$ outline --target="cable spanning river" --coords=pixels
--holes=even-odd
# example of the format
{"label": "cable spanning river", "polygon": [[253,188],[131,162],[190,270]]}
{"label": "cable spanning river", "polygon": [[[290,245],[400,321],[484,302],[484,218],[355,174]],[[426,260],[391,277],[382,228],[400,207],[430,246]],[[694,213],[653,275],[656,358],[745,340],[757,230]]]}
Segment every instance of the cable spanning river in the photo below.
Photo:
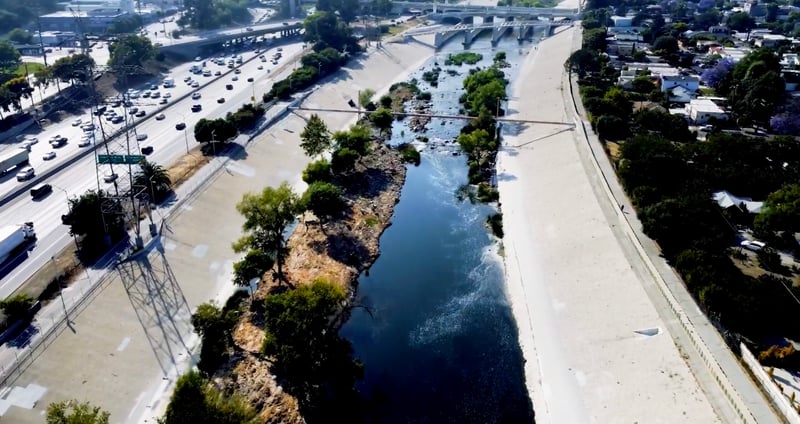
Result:
{"label": "cable spanning river", "polygon": [[[381,255],[367,275],[361,277],[357,297],[370,307],[371,315],[358,308],[340,332],[353,343],[355,354],[365,365],[365,378],[357,385],[361,394],[369,400],[368,422],[386,423],[532,423],[534,414],[525,385],[521,352],[518,344],[516,325],[505,295],[500,246],[489,234],[485,226],[486,217],[495,212],[492,207],[459,199],[458,191],[467,181],[466,160],[454,142],[464,122],[432,119],[425,134],[410,132],[406,120],[394,124],[392,143],[412,142],[419,136],[429,137],[427,144],[416,144],[423,153],[421,166],[410,168],[393,221],[381,239]],[[496,52],[505,51],[512,66],[503,70],[513,82],[520,57],[534,46],[528,42],[521,45],[509,39],[492,49],[488,38],[475,41],[470,50],[482,54],[485,58],[476,65],[443,66],[448,53],[464,51],[459,42],[450,43],[423,69],[414,74],[422,91],[431,91],[433,98],[432,113],[455,114],[459,112],[462,81],[470,68],[490,65]],[[442,69],[438,88],[422,82],[421,73],[433,67],[435,61]],[[448,74],[448,68],[457,71],[458,75]]]}

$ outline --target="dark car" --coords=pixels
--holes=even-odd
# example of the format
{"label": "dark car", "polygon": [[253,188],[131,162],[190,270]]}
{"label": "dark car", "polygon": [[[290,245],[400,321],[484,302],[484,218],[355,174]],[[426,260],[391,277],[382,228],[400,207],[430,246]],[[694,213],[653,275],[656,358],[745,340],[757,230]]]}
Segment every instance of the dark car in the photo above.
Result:
{"label": "dark car", "polygon": [[179,123],[175,125],[176,130],[182,130],[186,128],[186,124],[184,123]]}
{"label": "dark car", "polygon": [[231,90],[233,89],[233,85],[231,84],[227,84],[226,87],[227,90]]}
{"label": "dark car", "polygon": [[247,80],[247,82],[253,82],[254,80],[254,78],[253,77],[249,77]]}
{"label": "dark car", "polygon": [[193,104],[191,108],[192,112],[197,112],[201,111],[202,107],[200,104]]}
{"label": "dark car", "polygon": [[141,152],[143,155],[147,155],[151,154],[154,150],[153,146],[146,146],[141,148]]}
{"label": "dark car", "polygon": [[221,97],[222,98],[217,99],[217,103],[219,103],[220,104],[225,103],[225,99]]}

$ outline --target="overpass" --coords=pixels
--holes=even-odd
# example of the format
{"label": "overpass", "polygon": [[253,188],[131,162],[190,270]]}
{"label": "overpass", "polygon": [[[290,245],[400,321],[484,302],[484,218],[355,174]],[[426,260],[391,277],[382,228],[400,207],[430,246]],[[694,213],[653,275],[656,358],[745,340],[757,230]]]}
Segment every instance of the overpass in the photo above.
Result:
{"label": "overpass", "polygon": [[236,40],[276,33],[283,37],[287,37],[299,34],[302,29],[302,21],[295,20],[278,23],[272,23],[268,24],[207,31],[181,36],[180,38],[170,40],[169,44],[163,44],[159,46],[162,52],[169,53],[173,53],[185,56],[194,56],[197,51],[203,47],[211,45],[223,43],[227,41]]}
{"label": "overpass", "polygon": [[563,18],[577,19],[581,13],[579,8],[564,9],[560,8],[540,8],[513,6],[501,6],[493,7],[458,4],[444,4],[436,2],[424,2],[394,1],[393,6],[402,10],[417,9],[434,14],[460,14],[466,16],[504,16],[527,17],[533,18],[538,17]]}
{"label": "overpass", "polygon": [[506,21],[498,22],[486,21],[481,24],[460,24],[444,27],[440,26],[410,30],[404,34],[408,36],[415,36],[431,34],[435,34],[434,46],[437,50],[447,42],[456,37],[463,34],[464,38],[463,44],[467,49],[479,35],[487,31],[492,31],[492,46],[497,45],[502,38],[511,32],[518,41],[529,39],[534,32],[541,31],[545,37],[551,35],[554,28],[563,25],[571,25],[572,21]]}

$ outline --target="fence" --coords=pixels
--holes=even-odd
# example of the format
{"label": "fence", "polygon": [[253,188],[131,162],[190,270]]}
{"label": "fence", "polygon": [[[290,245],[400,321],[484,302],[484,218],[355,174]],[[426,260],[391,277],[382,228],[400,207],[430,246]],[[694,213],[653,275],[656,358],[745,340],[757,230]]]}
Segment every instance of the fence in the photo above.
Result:
{"label": "fence", "polygon": [[742,359],[754,376],[772,403],[790,424],[800,424],[800,416],[792,404],[792,401],[784,394],[782,389],[764,369],[758,361],[744,344],[740,342],[741,355]]}

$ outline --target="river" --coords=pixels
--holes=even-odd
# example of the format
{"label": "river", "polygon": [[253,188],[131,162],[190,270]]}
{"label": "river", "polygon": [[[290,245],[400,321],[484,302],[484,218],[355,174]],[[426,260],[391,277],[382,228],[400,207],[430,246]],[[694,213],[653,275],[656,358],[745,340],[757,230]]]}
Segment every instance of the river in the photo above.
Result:
{"label": "river", "polygon": [[[390,227],[381,238],[381,256],[367,274],[361,276],[356,297],[370,310],[356,309],[340,334],[352,342],[356,356],[365,364],[365,377],[358,385],[359,392],[369,400],[368,422],[395,423],[533,423],[533,409],[525,386],[522,355],[518,345],[517,328],[506,297],[500,243],[491,237],[485,226],[486,217],[495,212],[494,207],[460,200],[456,193],[467,181],[466,157],[453,154],[459,149],[453,142],[464,121],[433,119],[428,125],[429,145],[421,144],[422,164],[410,169]],[[444,60],[448,53],[463,51],[460,42],[450,42],[421,70],[412,75],[420,80],[420,89],[433,93],[433,113],[458,114],[463,77],[472,66],[445,67]],[[505,51],[512,66],[503,70],[512,81],[524,54],[534,46],[529,41],[520,46],[515,40],[506,39],[493,49],[488,39],[478,39],[470,50],[485,56],[477,66],[489,66],[496,51]],[[460,75],[453,76],[442,71],[438,89],[422,82],[421,71],[431,69],[434,60],[444,69],[457,69]],[[395,122],[391,143],[412,141],[420,134],[411,133],[405,122]]]}

